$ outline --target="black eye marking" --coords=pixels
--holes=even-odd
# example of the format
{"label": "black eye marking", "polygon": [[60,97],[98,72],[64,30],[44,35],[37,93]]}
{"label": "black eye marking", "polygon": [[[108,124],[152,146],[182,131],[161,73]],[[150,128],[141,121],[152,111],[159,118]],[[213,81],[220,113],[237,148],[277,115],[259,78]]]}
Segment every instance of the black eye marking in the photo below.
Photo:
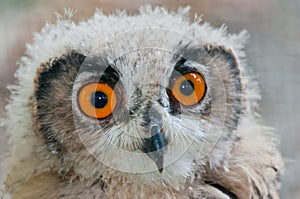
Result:
{"label": "black eye marking", "polygon": [[114,67],[114,63],[109,63],[105,58],[101,57],[86,57],[80,68],[79,74],[80,73],[87,72],[95,74],[93,75],[98,75],[98,81],[101,82],[108,84],[113,87],[119,80],[120,78],[120,73]]}
{"label": "black eye marking", "polygon": [[110,84],[110,86],[114,87],[115,84],[119,81],[120,77],[119,73],[112,67],[110,66],[108,66],[103,73],[100,78],[100,82],[104,82]]}
{"label": "black eye marking", "polygon": [[194,72],[198,72],[198,70],[196,68],[185,65],[184,65],[187,60],[183,58],[181,58],[176,64],[174,68],[174,71],[172,76],[174,77],[174,74],[176,77],[176,72],[178,77],[178,73],[182,75],[184,75],[188,73]]}

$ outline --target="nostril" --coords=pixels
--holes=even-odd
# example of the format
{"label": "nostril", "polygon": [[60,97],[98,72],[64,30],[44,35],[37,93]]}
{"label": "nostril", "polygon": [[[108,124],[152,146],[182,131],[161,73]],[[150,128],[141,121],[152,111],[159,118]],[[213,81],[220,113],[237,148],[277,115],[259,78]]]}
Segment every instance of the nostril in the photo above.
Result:
{"label": "nostril", "polygon": [[157,100],[158,104],[164,108],[167,108],[168,107],[168,103],[167,103],[162,99],[161,98]]}

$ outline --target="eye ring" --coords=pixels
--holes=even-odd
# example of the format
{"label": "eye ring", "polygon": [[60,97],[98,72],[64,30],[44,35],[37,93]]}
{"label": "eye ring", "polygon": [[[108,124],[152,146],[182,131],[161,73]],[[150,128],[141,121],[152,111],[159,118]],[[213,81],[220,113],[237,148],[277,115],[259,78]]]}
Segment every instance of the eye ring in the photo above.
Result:
{"label": "eye ring", "polygon": [[174,82],[171,90],[174,97],[174,98],[182,104],[186,106],[190,106],[194,105],[198,103],[202,100],[205,95],[206,91],[206,84],[203,77],[198,73],[196,72],[191,72],[178,77],[174,80]]}
{"label": "eye ring", "polygon": [[116,106],[117,102],[117,97],[115,92],[114,89],[107,84],[103,83],[93,83],[83,86],[79,91],[78,100],[81,111],[86,115],[93,118],[102,119],[107,117],[112,114]]}

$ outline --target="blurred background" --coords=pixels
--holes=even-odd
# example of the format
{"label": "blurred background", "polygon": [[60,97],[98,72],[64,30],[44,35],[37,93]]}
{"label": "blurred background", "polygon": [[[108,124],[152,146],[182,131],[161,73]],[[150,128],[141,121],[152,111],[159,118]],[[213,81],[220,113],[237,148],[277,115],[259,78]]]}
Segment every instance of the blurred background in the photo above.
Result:
{"label": "blurred background", "polygon": [[[62,13],[64,8],[73,8],[77,10],[74,20],[79,21],[89,18],[98,6],[106,13],[110,13],[115,9],[125,9],[133,13],[143,4],[161,5],[174,10],[181,6],[190,5],[192,10],[190,17],[193,18],[195,12],[202,16],[204,20],[215,26],[219,26],[225,22],[228,26],[229,32],[238,32],[246,28],[250,34],[250,39],[247,47],[248,63],[254,71],[261,88],[262,99],[260,113],[265,124],[275,127],[281,142],[281,150],[286,160],[286,173],[283,179],[281,198],[286,199],[300,199],[300,134],[300,94],[300,0],[253,0],[249,1],[243,0],[201,0],[197,1],[189,0],[125,0],[121,1],[113,0],[54,0],[50,1],[44,0],[0,0],[0,51],[0,116],[3,115],[9,93],[6,89],[6,85],[15,82],[13,74],[17,67],[17,62],[24,53],[26,44],[32,41],[33,32],[38,32],[45,23],[55,21],[54,10]],[[4,132],[0,128],[0,152],[5,149],[5,139]]]}

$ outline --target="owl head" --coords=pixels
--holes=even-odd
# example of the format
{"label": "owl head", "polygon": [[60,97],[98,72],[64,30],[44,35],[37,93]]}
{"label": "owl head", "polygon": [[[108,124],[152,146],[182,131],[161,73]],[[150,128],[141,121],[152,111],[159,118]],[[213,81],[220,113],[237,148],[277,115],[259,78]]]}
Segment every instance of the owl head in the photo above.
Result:
{"label": "owl head", "polygon": [[113,178],[137,183],[141,182],[158,183],[179,182],[191,177],[204,166],[215,167],[222,165],[226,166],[226,159],[230,154],[231,146],[236,140],[235,131],[242,115],[251,114],[250,109],[256,101],[251,89],[251,82],[245,69],[243,46],[248,33],[243,31],[239,34],[228,34],[225,26],[215,28],[197,18],[191,22],[187,16],[188,8],[182,8],[175,12],[169,12],[163,8],[154,8],[144,5],[136,15],[129,15],[123,11],[108,16],[99,11],[89,20],[75,24],[70,18],[71,14],[67,10],[65,18],[59,18],[56,24],[47,24],[35,38],[33,44],[28,46],[27,55],[21,59],[20,67],[17,73],[18,85],[11,87],[13,94],[10,103],[7,107],[9,117],[8,130],[16,134],[11,139],[16,151],[25,151],[19,159],[25,158],[33,151],[37,151],[47,164],[42,164],[45,168],[49,166],[63,175],[69,174],[91,182],[100,178],[108,180]]}

